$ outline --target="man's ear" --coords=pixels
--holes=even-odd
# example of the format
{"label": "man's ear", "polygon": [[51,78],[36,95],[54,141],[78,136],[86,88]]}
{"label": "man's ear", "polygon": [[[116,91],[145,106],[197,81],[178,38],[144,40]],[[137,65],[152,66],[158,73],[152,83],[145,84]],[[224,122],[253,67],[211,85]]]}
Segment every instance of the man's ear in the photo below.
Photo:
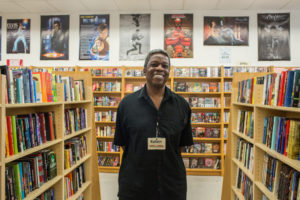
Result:
{"label": "man's ear", "polygon": [[146,71],[147,71],[145,67],[143,70],[143,74],[146,75]]}

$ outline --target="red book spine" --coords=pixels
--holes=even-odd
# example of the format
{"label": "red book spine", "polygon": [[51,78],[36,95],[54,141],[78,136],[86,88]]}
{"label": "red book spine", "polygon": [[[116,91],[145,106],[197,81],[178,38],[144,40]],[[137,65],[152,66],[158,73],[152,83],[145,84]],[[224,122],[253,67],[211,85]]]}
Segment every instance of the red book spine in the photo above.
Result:
{"label": "red book spine", "polygon": [[290,120],[287,120],[286,129],[285,139],[284,150],[284,155],[287,156],[287,151],[286,150],[288,143],[288,141],[287,141],[289,137],[287,136],[289,136],[290,126]]}
{"label": "red book spine", "polygon": [[47,140],[46,139],[45,124],[45,120],[44,113],[40,113],[39,115],[40,129],[40,134],[42,138],[43,143],[46,143]]}
{"label": "red book spine", "polygon": [[52,116],[52,112],[49,112],[49,120],[50,132],[51,140],[54,140],[55,139],[54,134],[53,125]]}
{"label": "red book spine", "polygon": [[12,128],[11,117],[9,116],[6,117],[7,121],[7,130],[8,134],[9,146],[9,153],[10,155],[14,155],[13,143],[12,134]]}
{"label": "red book spine", "polygon": [[281,78],[280,85],[279,97],[278,106],[282,106],[283,100],[283,96],[285,81],[286,72],[284,71],[283,70]]}

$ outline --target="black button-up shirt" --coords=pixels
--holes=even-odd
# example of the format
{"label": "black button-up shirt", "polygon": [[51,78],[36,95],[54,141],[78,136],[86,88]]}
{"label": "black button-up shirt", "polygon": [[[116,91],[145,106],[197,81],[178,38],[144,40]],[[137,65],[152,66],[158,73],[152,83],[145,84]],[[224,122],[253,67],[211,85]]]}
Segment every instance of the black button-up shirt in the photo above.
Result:
{"label": "black button-up shirt", "polygon": [[[185,200],[187,188],[185,167],[181,156],[180,147],[192,145],[193,141],[191,127],[191,110],[188,104],[183,98],[176,94],[166,87],[164,96],[158,111],[147,93],[145,85],[142,89],[123,98],[118,108],[114,144],[125,147],[119,174],[119,197],[132,200],[153,200],[153,196],[159,196],[160,200]],[[166,138],[166,150],[148,150],[147,139],[156,137],[156,131],[158,123],[159,137]]]}

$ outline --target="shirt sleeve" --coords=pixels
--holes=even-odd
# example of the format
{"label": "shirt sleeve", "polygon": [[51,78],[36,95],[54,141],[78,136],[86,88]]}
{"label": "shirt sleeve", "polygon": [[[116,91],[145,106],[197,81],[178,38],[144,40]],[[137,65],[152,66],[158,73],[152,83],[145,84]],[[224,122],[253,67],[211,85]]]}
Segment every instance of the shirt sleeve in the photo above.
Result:
{"label": "shirt sleeve", "polygon": [[119,106],[117,111],[116,124],[116,128],[114,138],[114,145],[121,146],[126,146],[127,142],[125,141],[127,141],[125,136],[125,132],[123,114],[121,110],[122,102],[121,102]]}
{"label": "shirt sleeve", "polygon": [[189,146],[194,144],[193,139],[191,125],[191,110],[187,102],[185,102],[185,106],[187,111],[184,119],[185,123],[185,126],[181,135],[180,144],[180,146]]}

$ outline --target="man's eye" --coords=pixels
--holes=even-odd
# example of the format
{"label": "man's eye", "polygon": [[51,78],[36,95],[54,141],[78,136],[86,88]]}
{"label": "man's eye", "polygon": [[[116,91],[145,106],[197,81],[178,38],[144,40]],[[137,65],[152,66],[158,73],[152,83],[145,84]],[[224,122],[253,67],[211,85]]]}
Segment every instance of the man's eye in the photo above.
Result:
{"label": "man's eye", "polygon": [[169,66],[167,65],[163,65],[163,68],[167,69]]}
{"label": "man's eye", "polygon": [[159,64],[153,63],[149,65],[152,67],[157,67],[158,65]]}

